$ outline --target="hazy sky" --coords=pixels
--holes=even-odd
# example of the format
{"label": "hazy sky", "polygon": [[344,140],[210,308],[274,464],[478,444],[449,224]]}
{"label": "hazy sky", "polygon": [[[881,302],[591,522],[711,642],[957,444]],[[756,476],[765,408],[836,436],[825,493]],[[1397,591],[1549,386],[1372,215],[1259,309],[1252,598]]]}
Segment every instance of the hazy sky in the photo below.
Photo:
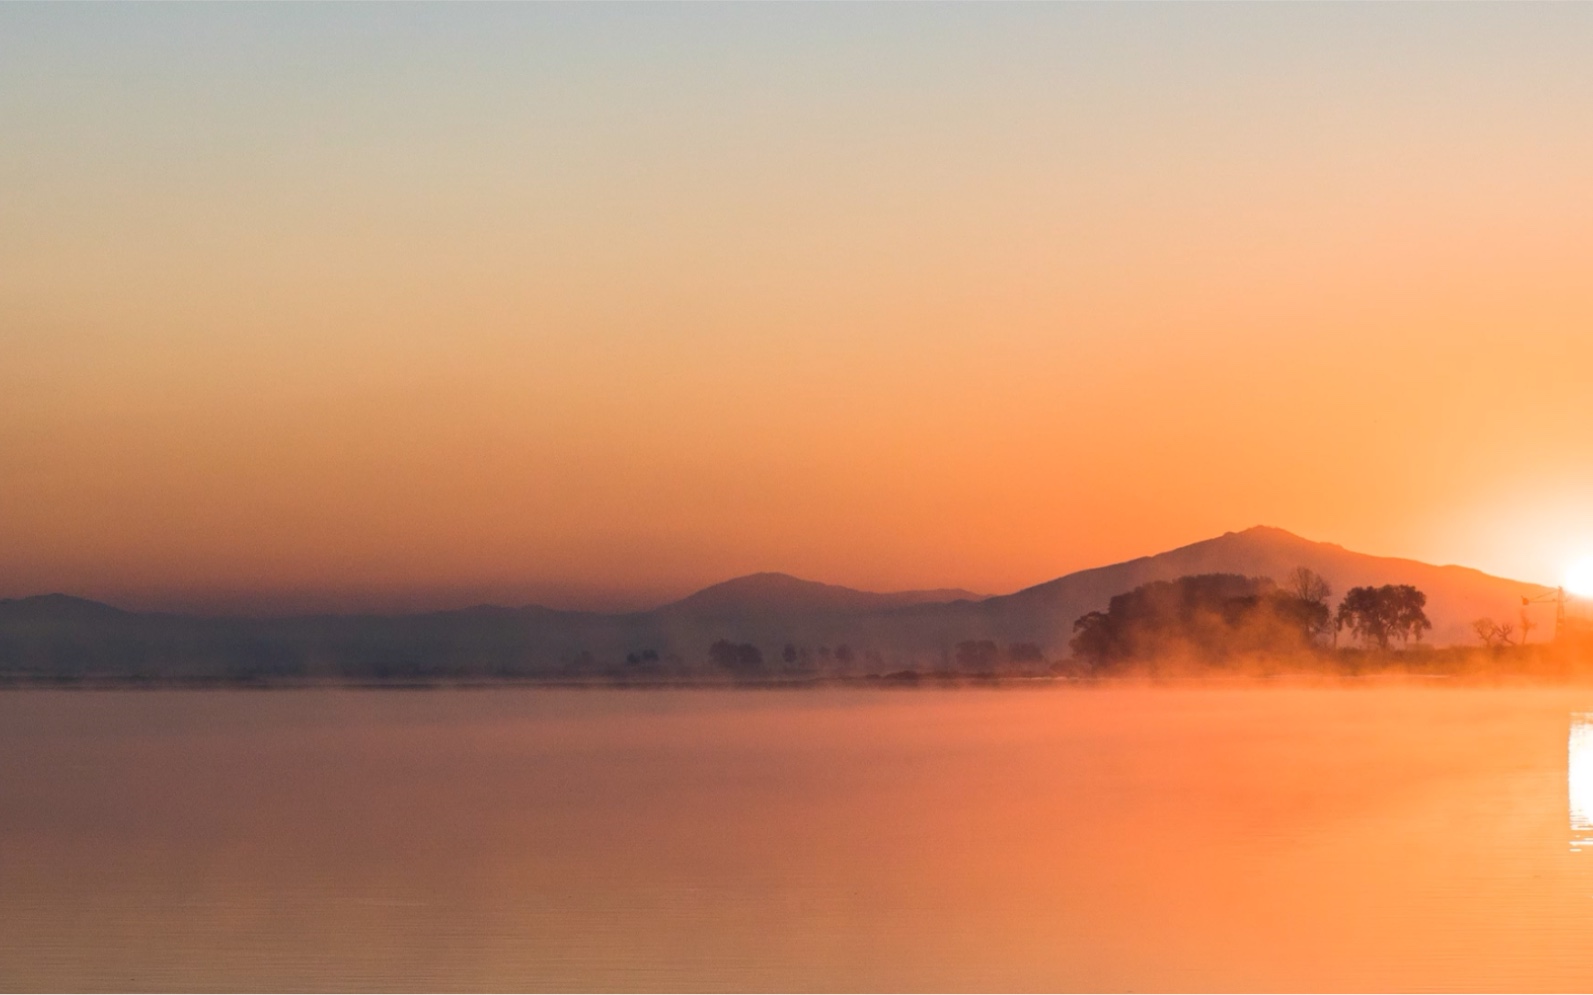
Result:
{"label": "hazy sky", "polygon": [[1455,562],[1549,583],[1593,541],[1593,5],[798,6],[38,5],[0,5],[0,596],[62,590],[142,605],[397,605],[497,601],[636,603],[762,568],[871,588],[959,585],[995,593],[1263,522],[1367,551]]}

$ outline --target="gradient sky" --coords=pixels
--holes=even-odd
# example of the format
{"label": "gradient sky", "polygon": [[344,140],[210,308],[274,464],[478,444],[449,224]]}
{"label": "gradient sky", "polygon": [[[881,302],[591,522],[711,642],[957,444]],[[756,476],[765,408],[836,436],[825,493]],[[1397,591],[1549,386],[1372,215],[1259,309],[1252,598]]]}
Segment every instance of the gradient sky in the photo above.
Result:
{"label": "gradient sky", "polygon": [[1593,5],[797,6],[9,5],[0,12],[0,596],[62,590],[139,606],[264,608],[450,605],[478,601],[634,605],[763,568],[875,589],[957,585],[994,593],[1264,522],[1366,551],[1454,562],[1553,584],[1593,536]]}

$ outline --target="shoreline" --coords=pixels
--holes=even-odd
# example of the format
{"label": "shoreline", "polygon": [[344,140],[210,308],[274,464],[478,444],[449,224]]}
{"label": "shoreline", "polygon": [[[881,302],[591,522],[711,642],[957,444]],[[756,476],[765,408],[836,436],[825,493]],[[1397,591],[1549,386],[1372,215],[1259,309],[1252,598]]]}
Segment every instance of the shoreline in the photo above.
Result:
{"label": "shoreline", "polygon": [[1145,675],[1117,675],[1094,677],[1019,675],[1004,676],[919,674],[915,679],[894,675],[776,679],[749,681],[701,679],[655,680],[607,680],[536,678],[497,678],[414,680],[301,679],[153,678],[81,678],[0,676],[0,692],[213,691],[278,692],[299,691],[486,691],[538,689],[596,691],[717,691],[924,690],[945,691],[966,690],[1180,688],[1230,689],[1247,687],[1320,689],[1389,686],[1469,688],[1508,687],[1593,686],[1593,673],[1561,674],[1502,673],[1478,674],[1377,672],[1361,673],[1286,672],[1273,674]]}

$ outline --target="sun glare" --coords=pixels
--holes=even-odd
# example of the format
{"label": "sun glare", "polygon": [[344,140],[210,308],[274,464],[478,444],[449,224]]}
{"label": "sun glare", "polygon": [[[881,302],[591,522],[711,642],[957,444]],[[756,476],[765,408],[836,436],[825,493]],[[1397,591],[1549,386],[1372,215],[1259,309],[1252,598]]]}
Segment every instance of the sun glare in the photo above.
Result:
{"label": "sun glare", "polygon": [[1579,597],[1593,597],[1593,557],[1586,557],[1573,564],[1567,571],[1565,579],[1565,585],[1568,592]]}

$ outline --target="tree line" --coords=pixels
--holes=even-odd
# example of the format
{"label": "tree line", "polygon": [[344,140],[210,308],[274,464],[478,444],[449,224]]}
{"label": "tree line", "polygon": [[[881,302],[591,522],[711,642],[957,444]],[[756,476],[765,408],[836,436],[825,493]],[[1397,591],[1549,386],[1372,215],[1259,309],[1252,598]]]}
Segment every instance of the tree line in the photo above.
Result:
{"label": "tree line", "polygon": [[[1145,584],[1111,598],[1106,610],[1086,613],[1074,622],[1068,646],[1074,657],[1094,670],[1107,670],[1119,664],[1178,656],[1214,664],[1240,655],[1284,656],[1318,652],[1335,645],[1345,633],[1365,647],[1387,652],[1392,644],[1418,642],[1433,627],[1425,612],[1426,595],[1412,585],[1353,586],[1335,605],[1330,584],[1313,570],[1300,566],[1281,585],[1270,578],[1228,574],[1201,574]],[[829,670],[832,662],[844,672],[855,662],[875,670],[885,663],[879,652],[855,650],[845,644],[814,649],[790,643],[770,655],[754,643],[719,639],[708,647],[708,660],[719,670],[745,678],[778,672],[793,673]],[[975,639],[958,642],[939,666],[961,674],[1018,673],[1046,667],[1045,652],[1038,643]],[[1068,665],[1058,662],[1058,673]]]}
{"label": "tree line", "polygon": [[1227,574],[1203,574],[1146,584],[1112,598],[1106,611],[1089,612],[1075,621],[1069,646],[1076,657],[1099,669],[1123,663],[1177,656],[1212,663],[1239,655],[1312,653],[1322,647],[1324,640],[1346,630],[1366,646],[1386,651],[1392,641],[1418,641],[1432,626],[1425,613],[1426,595],[1411,585],[1362,586],[1350,589],[1334,610],[1329,603],[1333,591],[1324,578],[1307,568],[1299,567],[1280,586],[1270,578]]}

